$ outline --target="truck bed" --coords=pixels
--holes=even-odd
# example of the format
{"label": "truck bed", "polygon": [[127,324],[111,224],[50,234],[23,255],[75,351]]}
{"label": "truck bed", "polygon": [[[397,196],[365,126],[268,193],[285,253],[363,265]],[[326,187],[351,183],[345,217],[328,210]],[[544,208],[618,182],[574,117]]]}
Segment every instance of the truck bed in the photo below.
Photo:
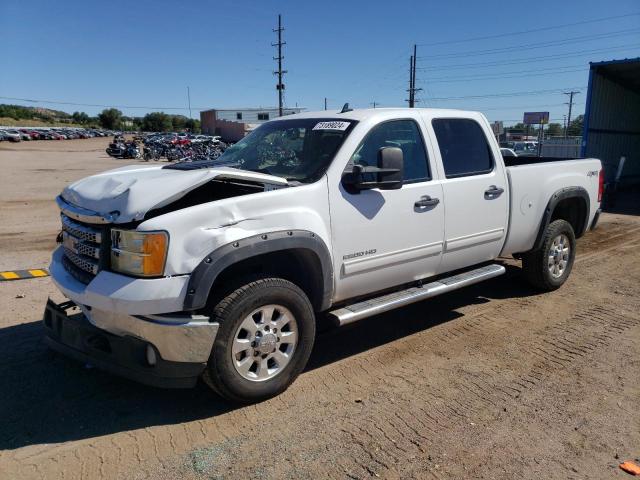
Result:
{"label": "truck bed", "polygon": [[[554,159],[534,157],[515,157],[516,160],[523,160],[515,165],[507,164],[507,171],[510,193],[510,214],[507,238],[501,254],[506,255],[515,253],[526,252],[532,248],[538,232],[544,211],[553,195],[565,188],[580,187],[587,191],[590,201],[588,207],[588,219],[587,226],[591,224],[598,207],[598,174],[601,168],[600,160],[594,159]],[[584,232],[574,232],[579,236]]]}

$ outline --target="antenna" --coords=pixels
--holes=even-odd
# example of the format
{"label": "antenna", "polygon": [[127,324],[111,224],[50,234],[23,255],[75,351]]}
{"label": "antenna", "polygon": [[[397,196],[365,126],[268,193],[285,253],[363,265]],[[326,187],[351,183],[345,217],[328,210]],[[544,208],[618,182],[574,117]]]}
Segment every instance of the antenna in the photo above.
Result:
{"label": "antenna", "polygon": [[349,103],[345,103],[343,106],[342,110],[338,113],[345,113],[354,110],[349,107]]}

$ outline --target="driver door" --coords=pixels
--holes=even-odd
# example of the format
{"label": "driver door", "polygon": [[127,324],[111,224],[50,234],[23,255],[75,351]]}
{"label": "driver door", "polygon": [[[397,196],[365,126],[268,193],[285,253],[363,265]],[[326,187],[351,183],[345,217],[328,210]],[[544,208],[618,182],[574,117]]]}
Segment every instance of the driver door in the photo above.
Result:
{"label": "driver door", "polygon": [[[340,279],[336,283],[335,302],[411,282],[434,275],[440,265],[443,248],[444,210],[442,187],[439,180],[433,178],[434,169],[430,167],[421,128],[415,119],[404,119],[383,122],[373,127],[356,149],[347,166],[349,170],[356,164],[375,166],[379,149],[386,147],[399,147],[403,150],[404,176],[402,188],[395,190],[383,190],[376,188],[349,194],[342,183],[331,187],[330,202],[334,255],[334,273]],[[427,197],[433,201],[424,202]]]}

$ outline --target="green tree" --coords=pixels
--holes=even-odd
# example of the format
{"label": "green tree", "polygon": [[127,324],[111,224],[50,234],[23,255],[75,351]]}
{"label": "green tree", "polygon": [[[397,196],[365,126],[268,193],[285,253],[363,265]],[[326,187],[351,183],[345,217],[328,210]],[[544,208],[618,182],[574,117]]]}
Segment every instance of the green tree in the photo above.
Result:
{"label": "green tree", "polygon": [[183,131],[186,127],[187,117],[180,115],[174,115],[173,117],[172,115],[172,120],[173,130],[176,131]]}
{"label": "green tree", "polygon": [[545,134],[548,136],[562,136],[564,132],[563,133],[563,128],[561,124],[557,123],[549,123],[545,129]]}
{"label": "green tree", "polygon": [[163,112],[152,112],[145,115],[142,121],[142,127],[144,131],[163,132],[170,131],[173,126],[171,116]]}
{"label": "green tree", "polygon": [[571,121],[567,131],[567,136],[581,136],[583,132],[584,115],[580,115]]}
{"label": "green tree", "polygon": [[98,117],[100,124],[103,128],[111,130],[119,128],[122,116],[122,112],[117,109],[113,108],[105,109],[98,115]]}
{"label": "green tree", "polygon": [[201,131],[201,125],[199,120],[195,119],[188,119],[185,126],[186,129],[193,133],[200,133]]}
{"label": "green tree", "polygon": [[85,124],[89,122],[89,117],[86,113],[82,112],[77,112],[77,111],[72,114],[73,122],[81,124]]}

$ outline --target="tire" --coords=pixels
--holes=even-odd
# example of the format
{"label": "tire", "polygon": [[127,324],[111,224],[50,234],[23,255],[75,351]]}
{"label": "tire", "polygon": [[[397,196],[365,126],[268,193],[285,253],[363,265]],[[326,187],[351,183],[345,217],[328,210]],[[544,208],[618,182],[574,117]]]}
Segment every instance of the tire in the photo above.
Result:
{"label": "tire", "polygon": [[[571,272],[575,257],[575,249],[576,243],[574,230],[568,222],[560,219],[554,221],[548,225],[544,233],[542,243],[540,247],[523,255],[522,260],[523,272],[526,279],[534,288],[544,291],[554,291],[564,284]],[[564,251],[568,247],[568,252]]]}
{"label": "tire", "polygon": [[303,370],[309,358],[315,338],[316,325],[313,307],[304,292],[294,284],[281,278],[256,278],[245,282],[218,302],[213,308],[211,319],[220,325],[203,378],[210,387],[225,399],[239,403],[249,403],[261,401],[277,395],[285,390]]}

